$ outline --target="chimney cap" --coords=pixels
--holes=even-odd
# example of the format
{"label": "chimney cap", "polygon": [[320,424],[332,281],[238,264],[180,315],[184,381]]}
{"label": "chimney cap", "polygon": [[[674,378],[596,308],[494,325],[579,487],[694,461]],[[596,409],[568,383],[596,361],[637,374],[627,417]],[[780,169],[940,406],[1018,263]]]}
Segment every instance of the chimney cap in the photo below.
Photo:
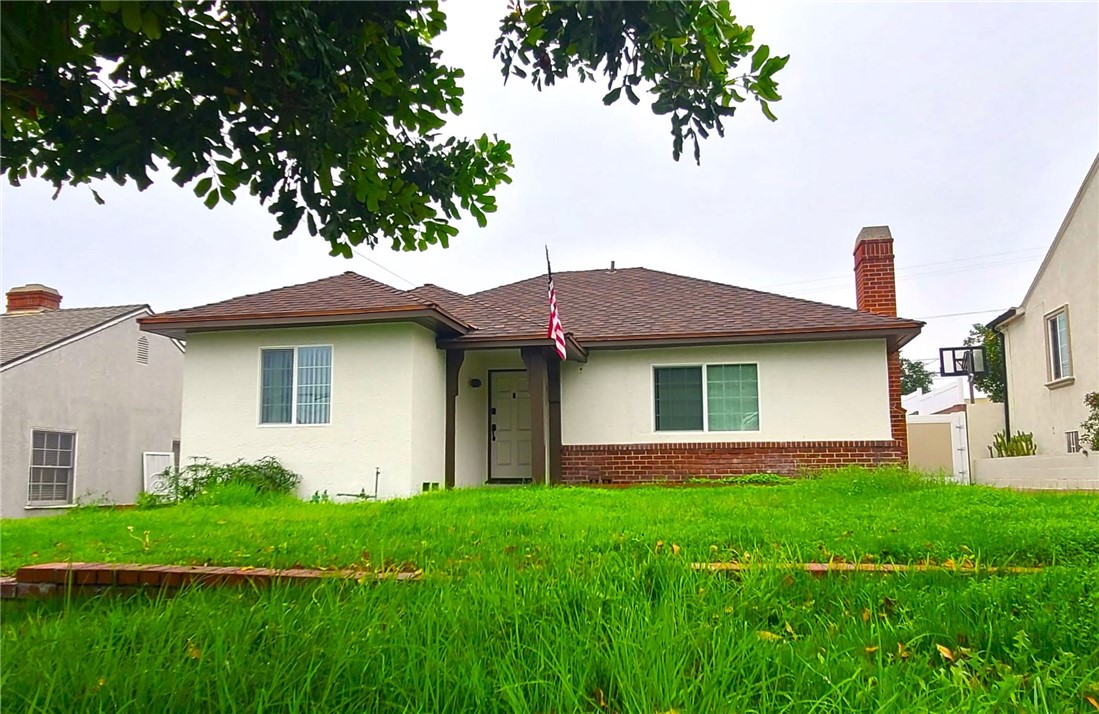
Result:
{"label": "chimney cap", "polygon": [[892,241],[891,231],[888,225],[883,225],[879,226],[873,226],[863,227],[860,231],[856,240],[856,247],[863,242],[870,241],[885,240]]}
{"label": "chimney cap", "polygon": [[19,286],[9,289],[8,294],[14,293],[35,292],[46,292],[55,295],[60,295],[59,291],[54,288],[41,284],[35,283],[31,283],[21,286]]}

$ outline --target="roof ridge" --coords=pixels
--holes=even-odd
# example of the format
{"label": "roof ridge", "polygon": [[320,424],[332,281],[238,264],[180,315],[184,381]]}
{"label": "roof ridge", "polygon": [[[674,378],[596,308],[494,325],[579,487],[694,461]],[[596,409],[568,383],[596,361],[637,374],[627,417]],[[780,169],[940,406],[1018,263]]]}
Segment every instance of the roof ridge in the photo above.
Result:
{"label": "roof ridge", "polygon": [[636,270],[665,275],[724,288],[730,288],[759,295],[764,295],[807,304],[852,312],[859,314],[869,314],[884,318],[900,320],[908,322],[914,322],[914,320],[897,316],[880,315],[876,313],[872,313],[841,305],[837,305],[768,291],[720,282],[704,278],[700,278],[659,270],[642,267],[630,268],[625,270]]}
{"label": "roof ridge", "polygon": [[53,310],[24,311],[20,311],[12,313],[0,313],[0,316],[7,317],[15,317],[27,315],[37,316],[95,310],[111,310],[149,308],[148,303],[135,303],[133,304],[126,304],[61,308]]}
{"label": "roof ridge", "polygon": [[463,294],[438,285],[430,284],[426,284],[422,287],[430,286],[445,291],[463,299],[468,300],[482,307],[529,323],[541,329],[543,326],[537,321],[521,313],[503,309],[500,307],[475,296],[477,294]]}

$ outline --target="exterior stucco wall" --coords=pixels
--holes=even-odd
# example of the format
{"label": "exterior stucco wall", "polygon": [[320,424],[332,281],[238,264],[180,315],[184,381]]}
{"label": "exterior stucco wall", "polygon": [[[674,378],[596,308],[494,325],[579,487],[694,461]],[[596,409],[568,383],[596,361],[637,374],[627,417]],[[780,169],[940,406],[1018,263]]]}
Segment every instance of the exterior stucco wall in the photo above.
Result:
{"label": "exterior stucco wall", "polygon": [[[455,473],[455,486],[460,487],[478,486],[484,484],[488,476],[488,404],[489,392],[488,371],[493,370],[524,370],[525,366],[518,349],[467,351],[459,375],[459,389],[456,402]],[[480,386],[474,389],[469,382],[474,379],[480,380]]]}
{"label": "exterior stucco wall", "polygon": [[975,462],[974,482],[978,484],[1019,489],[1064,490],[1082,490],[1099,491],[1099,457],[1080,453],[1054,456],[1032,456],[1001,458],[987,458]]}
{"label": "exterior stucco wall", "polygon": [[[1093,173],[1065,226],[1059,242],[1020,309],[1024,314],[1003,326],[1007,349],[1008,394],[1012,431],[1033,432],[1040,455],[1056,456],[1067,453],[1065,432],[1078,429],[1087,412],[1082,399],[1086,393],[1099,390],[1099,181]],[[1064,305],[1068,305],[1069,339],[1074,380],[1070,383],[1046,386],[1049,381],[1045,317]]]}
{"label": "exterior stucco wall", "polygon": [[[563,443],[567,445],[744,442],[866,441],[891,439],[886,351],[884,339],[790,344],[692,347],[639,350],[592,350],[587,363],[566,362],[562,371],[562,417]],[[654,427],[653,365],[758,363],[760,430],[755,432],[657,432]]]}
{"label": "exterior stucco wall", "polygon": [[[442,428],[434,425],[435,402],[442,406],[442,362],[426,359],[426,342],[434,350],[434,337],[427,329],[411,324],[393,324],[202,333],[189,336],[184,382],[182,448],[185,464],[192,457],[206,457],[220,463],[273,456],[303,477],[298,494],[306,498],[320,490],[330,494],[373,492],[375,468],[381,468],[378,491],[380,498],[406,496],[419,490],[424,470],[442,474]],[[332,399],[329,425],[259,425],[260,348],[317,345],[332,345]],[[441,375],[431,377],[431,364],[437,365]]]}
{"label": "exterior stucco wall", "polygon": [[[35,429],[73,431],[77,433],[73,497],[83,501],[105,500],[131,504],[143,487],[142,451],[172,452],[172,442],[180,437],[180,413],[184,355],[170,339],[141,332],[132,318],[0,372],[2,500],[2,515],[6,518],[56,512],[56,508],[25,510],[31,454],[31,432]],[[141,335],[149,338],[149,364],[137,363],[137,343]]]}
{"label": "exterior stucco wall", "polygon": [[419,329],[413,336],[411,345],[412,353],[413,381],[411,394],[413,401],[411,492],[421,491],[425,482],[437,484],[440,489],[444,487],[445,416],[446,412],[445,387],[445,352],[436,348],[434,335],[426,329]]}

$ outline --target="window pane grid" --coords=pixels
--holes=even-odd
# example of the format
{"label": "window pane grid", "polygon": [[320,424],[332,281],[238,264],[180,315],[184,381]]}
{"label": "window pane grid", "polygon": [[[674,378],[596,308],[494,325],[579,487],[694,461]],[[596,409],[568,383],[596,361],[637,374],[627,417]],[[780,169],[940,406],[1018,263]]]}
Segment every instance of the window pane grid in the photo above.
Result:
{"label": "window pane grid", "polygon": [[297,393],[298,399],[297,420],[299,424],[321,424],[329,422],[331,373],[331,347],[304,347],[298,349],[298,384]]}
{"label": "window pane grid", "polygon": [[278,348],[261,350],[261,424],[326,424],[330,422],[331,385],[332,373],[332,348],[327,345],[293,348]]}
{"label": "window pane grid", "polygon": [[36,431],[32,431],[32,450],[28,484],[28,502],[35,503],[68,504],[73,501],[73,474],[75,443],[75,435],[71,433]]}
{"label": "window pane grid", "polygon": [[1067,319],[1066,313],[1062,312],[1047,318],[1050,354],[1050,366],[1051,378],[1055,380],[1071,376],[1071,367]]}
{"label": "window pane grid", "polygon": [[753,364],[741,364],[737,365],[707,365],[707,406],[709,431],[754,431],[759,429],[758,379],[757,366]]}

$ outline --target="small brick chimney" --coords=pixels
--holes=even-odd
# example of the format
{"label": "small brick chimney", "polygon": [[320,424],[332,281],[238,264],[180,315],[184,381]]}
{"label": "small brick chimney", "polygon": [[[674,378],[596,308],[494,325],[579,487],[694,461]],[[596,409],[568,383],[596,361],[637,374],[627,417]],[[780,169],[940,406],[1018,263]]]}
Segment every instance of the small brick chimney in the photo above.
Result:
{"label": "small brick chimney", "polygon": [[857,238],[854,251],[857,310],[893,317],[897,317],[893,245],[893,240],[888,226],[863,227]]}
{"label": "small brick chimney", "polygon": [[13,288],[8,291],[6,297],[6,314],[57,311],[60,307],[62,297],[56,289],[40,284],[30,284]]}
{"label": "small brick chimney", "polygon": [[[863,227],[856,240],[854,252],[854,267],[858,310],[895,318],[897,314],[893,240],[888,226]],[[904,463],[908,462],[907,426],[905,411],[901,402],[901,381],[902,373],[899,351],[888,347],[887,362],[889,408],[892,439]]]}

